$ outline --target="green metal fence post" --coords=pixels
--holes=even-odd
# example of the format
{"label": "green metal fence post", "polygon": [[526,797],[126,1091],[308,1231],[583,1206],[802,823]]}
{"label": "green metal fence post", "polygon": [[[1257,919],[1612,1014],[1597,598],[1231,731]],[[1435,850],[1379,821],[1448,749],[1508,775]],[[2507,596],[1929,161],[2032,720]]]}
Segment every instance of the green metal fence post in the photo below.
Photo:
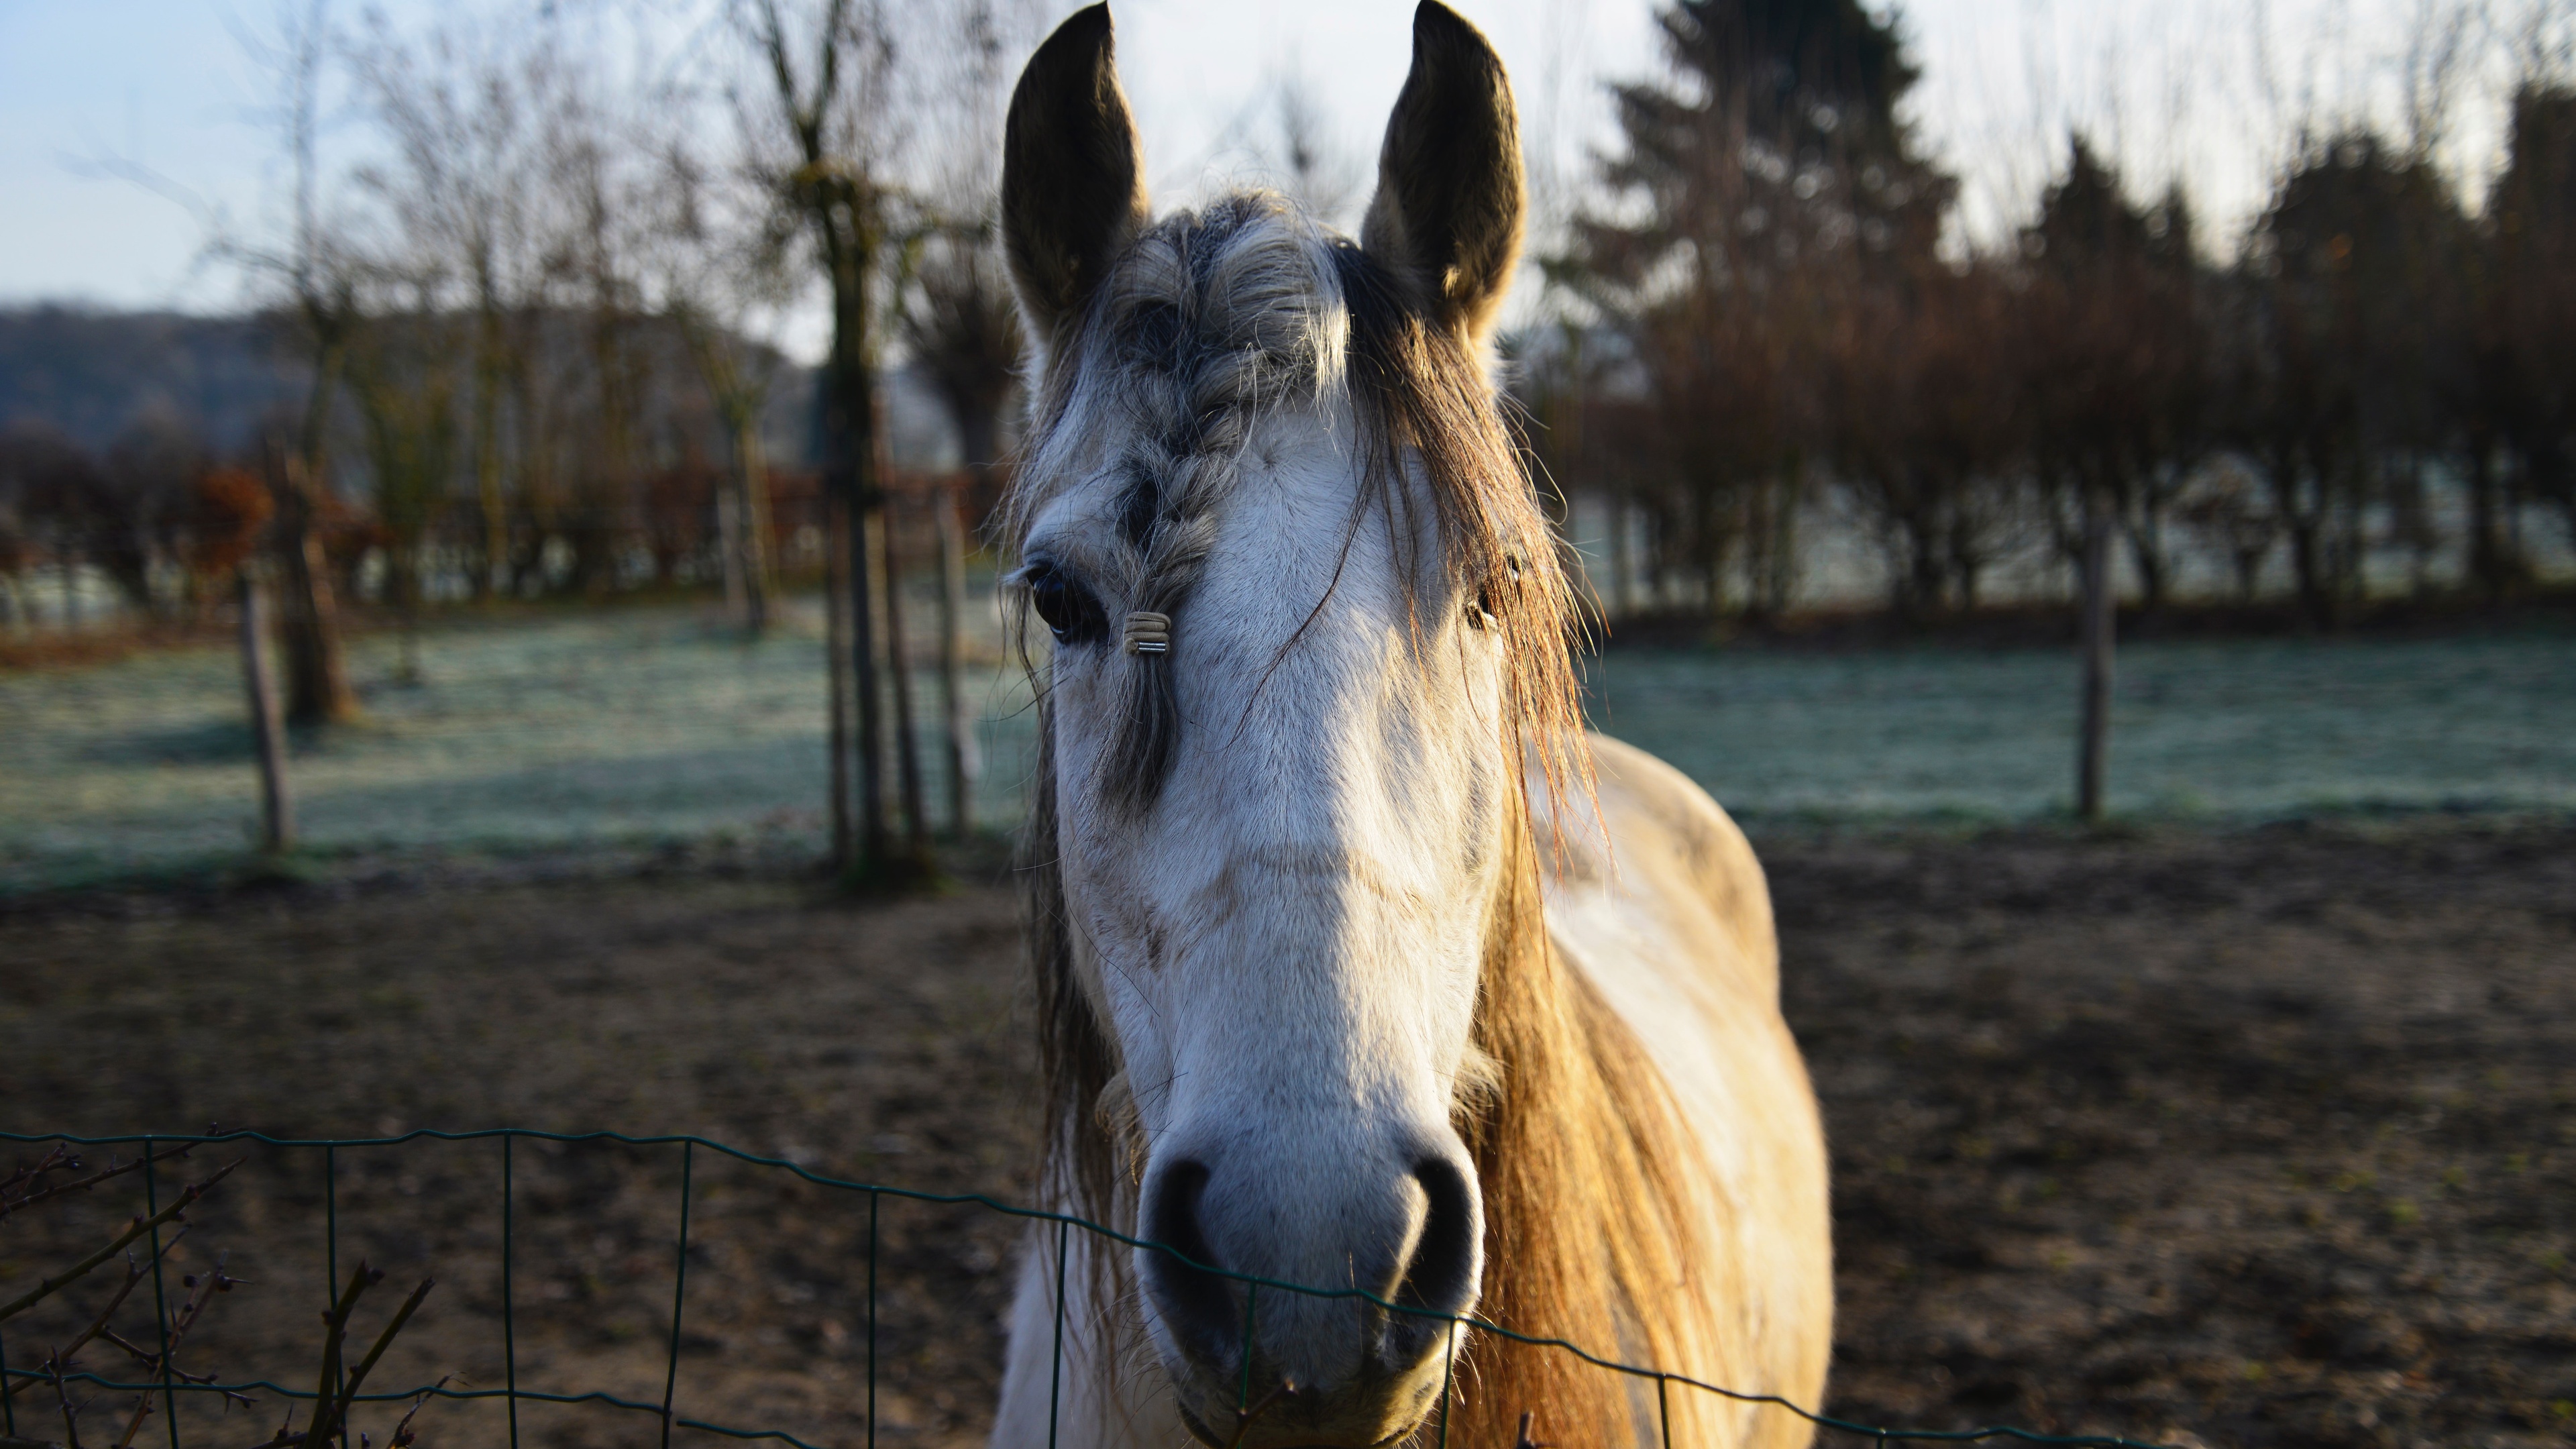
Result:
{"label": "green metal fence post", "polygon": [[1054,1335],[1050,1387],[1049,1449],[1056,1449],[1058,1438],[1058,1421],[1064,1344],[1065,1290],[1070,1221],[1060,1220],[1058,1238],[1058,1269],[1056,1277],[1054,1312]]}
{"label": "green metal fence post", "polygon": [[1238,1405],[1238,1418],[1249,1412],[1249,1393],[1255,1344],[1255,1316],[1259,1283],[1247,1283],[1245,1321]]}
{"label": "green metal fence post", "polygon": [[[155,1295],[156,1327],[159,1335],[157,1368],[164,1399],[164,1409],[171,1449],[178,1449],[178,1432],[175,1417],[175,1399],[170,1382],[171,1362],[169,1323],[164,1285],[161,1229],[156,1225],[149,1236]],[[143,1140],[142,1172],[147,1196],[147,1217],[157,1217],[157,1168],[154,1158],[154,1140],[148,1135]]]}
{"label": "green metal fence post", "polygon": [[685,1297],[686,1271],[693,1172],[693,1142],[684,1142],[678,1242],[675,1272],[674,1301],[662,1412],[662,1447],[668,1449],[670,1442],[673,1403]]}
{"label": "green metal fence post", "polygon": [[[326,1271],[324,1302],[334,1303],[341,1288],[336,1270],[337,1250],[336,1190],[336,1145],[325,1145]],[[335,1390],[344,1386],[345,1365],[335,1367]],[[342,1423],[337,1436],[343,1449],[347,1446],[346,1424]]]}
{"label": "green metal fence post", "polygon": [[18,1437],[14,1414],[14,1386],[9,1381],[5,1348],[5,1337],[0,1335],[0,1430],[12,1438]]}
{"label": "green metal fence post", "polygon": [[877,1390],[878,1362],[878,1275],[880,1194],[872,1189],[869,1194],[869,1228],[867,1270],[866,1339],[867,1373],[867,1449],[876,1449],[878,1421]]}
{"label": "green metal fence post", "polygon": [[513,1244],[514,1210],[513,1147],[515,1134],[506,1131],[502,1134],[503,1158],[502,1288],[503,1323],[505,1346],[505,1396],[511,1449],[519,1447],[518,1392],[516,1372],[513,1280],[514,1256]]}
{"label": "green metal fence post", "polygon": [[1656,1377],[1657,1384],[1659,1417],[1663,1449],[1672,1449],[1672,1432],[1669,1414],[1668,1393],[1669,1379],[1667,1375],[1659,1373]]}

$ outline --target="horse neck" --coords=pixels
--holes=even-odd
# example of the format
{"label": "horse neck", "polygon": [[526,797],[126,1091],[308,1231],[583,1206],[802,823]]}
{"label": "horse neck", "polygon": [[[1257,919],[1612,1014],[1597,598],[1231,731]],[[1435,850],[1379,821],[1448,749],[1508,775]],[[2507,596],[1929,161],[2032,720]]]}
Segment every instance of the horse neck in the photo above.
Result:
{"label": "horse neck", "polygon": [[[1490,919],[1474,1041],[1497,1068],[1491,1094],[1461,1124],[1475,1153],[1485,1204],[1487,1253],[1479,1316],[1521,1334],[1568,1340],[1598,1355],[1684,1371],[1706,1363],[1711,1333],[1701,1295],[1689,1292],[1694,1267],[1704,1264],[1700,1159],[1667,1086],[1634,1034],[1584,975],[1563,960],[1548,937],[1538,880],[1539,856],[1525,823],[1512,831],[1505,878]],[[1571,1356],[1482,1334],[1456,1377],[1460,1393],[1451,1411],[1455,1443],[1515,1443],[1522,1412],[1535,1411],[1537,1437],[1561,1445],[1634,1443],[1638,1425],[1634,1381]]]}

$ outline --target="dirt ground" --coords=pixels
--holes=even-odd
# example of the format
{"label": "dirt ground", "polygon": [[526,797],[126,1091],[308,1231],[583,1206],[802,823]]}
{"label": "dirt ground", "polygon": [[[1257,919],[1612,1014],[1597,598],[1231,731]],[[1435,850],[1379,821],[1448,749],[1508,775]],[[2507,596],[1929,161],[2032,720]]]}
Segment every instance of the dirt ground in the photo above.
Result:
{"label": "dirt ground", "polygon": [[[1789,1014],[1809,1052],[1834,1144],[1841,1318],[1830,1412],[1867,1423],[2102,1431],[2216,1445],[2569,1444],[2576,1427],[2576,829],[2450,824],[2117,838],[1809,836],[1763,842],[1781,912]],[[847,1177],[1023,1198],[1032,1093],[1008,897],[988,885],[898,906],[834,904],[797,882],[681,872],[542,880],[396,871],[263,890],[19,900],[0,908],[0,1127],[101,1132],[250,1125],[282,1136],[387,1135],[431,1125],[692,1132]],[[500,1387],[500,1148],[487,1141],[317,1153],[256,1150],[197,1212],[177,1266],[200,1271],[219,1251],[250,1285],[217,1303],[182,1358],[236,1376],[313,1380],[327,1168],[344,1275],[361,1255],[390,1274],[357,1315],[362,1333],[421,1275],[440,1282],[373,1382]],[[692,1160],[687,1293],[671,1390],[677,1415],[839,1444],[863,1437],[869,1201],[697,1153]],[[513,1150],[513,1319],[520,1387],[662,1402],[670,1345],[681,1150],[520,1142]],[[879,1224],[881,1427],[894,1444],[973,1443],[988,1412],[1015,1225],[988,1212],[886,1201]],[[0,1296],[135,1210],[132,1193],[0,1222]],[[522,1405],[525,1441],[568,1448],[658,1441],[658,1416],[606,1407]],[[498,1404],[431,1405],[424,1443],[506,1443]],[[191,1443],[249,1443],[275,1426],[273,1400],[219,1430],[205,1400],[182,1406]],[[9,1361],[25,1364],[97,1291],[7,1325]],[[204,1148],[160,1190],[236,1154]],[[105,1394],[80,1422],[105,1426],[130,1401]]]}

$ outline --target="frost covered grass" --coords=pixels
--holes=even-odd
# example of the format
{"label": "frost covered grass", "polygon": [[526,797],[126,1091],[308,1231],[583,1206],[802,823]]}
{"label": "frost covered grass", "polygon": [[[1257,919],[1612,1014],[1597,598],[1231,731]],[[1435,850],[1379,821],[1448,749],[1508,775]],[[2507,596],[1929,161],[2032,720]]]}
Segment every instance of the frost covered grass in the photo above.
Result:
{"label": "frost covered grass", "polygon": [[[367,721],[296,739],[292,763],[301,836],[311,850],[528,852],[712,842],[774,859],[813,858],[824,845],[824,708],[819,617],[809,604],[766,640],[748,644],[705,607],[668,606],[454,618],[423,631],[417,681],[403,682],[393,635],[362,636],[351,649]],[[2556,813],[2576,810],[2576,634],[2538,632],[2401,640],[2175,642],[2122,650],[2110,782],[2118,814],[2221,823],[2325,812],[2458,809]],[[1756,649],[1616,652],[1589,664],[1598,724],[1673,761],[1751,822],[2018,822],[2065,810],[2069,798],[2077,675],[2071,652],[1916,648],[1827,653]],[[195,868],[245,851],[257,806],[237,657],[212,647],[154,653],[80,667],[0,672],[0,891]],[[989,636],[974,674],[987,766],[980,825],[1000,829],[1016,817],[1033,728],[1025,688]],[[938,739],[935,683],[925,673],[915,689],[925,742]],[[929,799],[944,800],[934,748],[925,752]]]}
{"label": "frost covered grass", "polygon": [[[654,607],[450,620],[422,632],[416,681],[401,680],[396,638],[382,633],[353,641],[350,664],[366,710],[362,724],[297,735],[290,763],[301,844],[320,853],[421,850],[521,852],[714,840],[772,854],[815,856],[826,840],[824,659],[819,616],[810,604],[765,639],[749,643],[710,609]],[[0,891],[183,868],[242,852],[251,842],[256,783],[237,655],[211,648],[144,655],[88,668],[0,673],[0,738],[8,739],[9,768],[0,772]],[[975,669],[990,790],[983,825],[1013,820],[1029,724],[1018,674],[989,653]],[[925,673],[914,690],[926,742],[938,739],[936,683]],[[936,749],[924,751],[934,812],[945,798]]]}
{"label": "frost covered grass", "polygon": [[[2576,635],[2536,632],[2417,639],[2180,641],[2125,645],[2119,653],[2110,762],[2110,807],[2116,815],[2226,824],[2326,813],[2456,810],[2555,813],[2576,810]],[[2079,670],[2072,651],[1916,648],[1820,653],[1769,650],[1613,652],[1590,665],[1597,726],[1668,758],[1754,826],[1795,821],[2019,821],[2071,810]]]}

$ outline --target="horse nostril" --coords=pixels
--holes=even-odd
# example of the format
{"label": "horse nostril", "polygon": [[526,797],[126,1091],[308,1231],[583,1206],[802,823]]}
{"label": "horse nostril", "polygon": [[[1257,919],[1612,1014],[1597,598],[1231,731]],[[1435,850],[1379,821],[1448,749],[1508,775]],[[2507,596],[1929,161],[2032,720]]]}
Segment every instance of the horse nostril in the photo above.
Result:
{"label": "horse nostril", "polygon": [[1152,1251],[1143,1254],[1145,1279],[1168,1330],[1197,1358],[1226,1363],[1239,1351],[1243,1330],[1227,1280],[1190,1264],[1220,1267],[1200,1222],[1200,1203],[1210,1178],[1208,1166],[1193,1160],[1180,1160],[1165,1169],[1149,1193],[1142,1224],[1148,1241],[1166,1246],[1191,1261],[1185,1263],[1171,1253]]}
{"label": "horse nostril", "polygon": [[1396,1293],[1397,1304],[1443,1315],[1462,1312],[1475,1298],[1481,1224],[1473,1190],[1459,1166],[1443,1158],[1426,1158],[1416,1163],[1415,1176],[1428,1199],[1425,1222]]}

